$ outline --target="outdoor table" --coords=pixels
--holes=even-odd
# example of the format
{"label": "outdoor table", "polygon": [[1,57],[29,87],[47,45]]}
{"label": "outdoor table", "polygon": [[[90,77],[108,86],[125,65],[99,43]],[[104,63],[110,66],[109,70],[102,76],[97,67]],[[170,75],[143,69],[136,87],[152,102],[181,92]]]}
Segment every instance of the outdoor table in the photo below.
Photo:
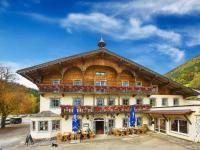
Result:
{"label": "outdoor table", "polygon": [[70,136],[71,133],[67,132],[64,132],[63,135],[63,140],[66,141],[67,141],[69,136]]}
{"label": "outdoor table", "polygon": [[83,139],[87,139],[88,133],[86,132],[82,132],[83,138]]}
{"label": "outdoor table", "polygon": [[141,128],[137,127],[134,128],[134,133],[138,134],[141,133]]}
{"label": "outdoor table", "polygon": [[124,136],[126,132],[126,129],[119,129],[120,133],[121,131],[121,136]]}

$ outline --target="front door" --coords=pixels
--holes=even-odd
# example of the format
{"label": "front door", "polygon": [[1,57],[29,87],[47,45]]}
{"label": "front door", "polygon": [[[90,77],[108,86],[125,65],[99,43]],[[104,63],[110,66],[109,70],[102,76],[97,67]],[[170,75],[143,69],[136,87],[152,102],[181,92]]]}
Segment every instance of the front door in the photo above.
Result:
{"label": "front door", "polygon": [[162,133],[166,133],[166,120],[163,118],[158,118],[160,119],[155,119],[155,131],[161,132]]}
{"label": "front door", "polygon": [[96,129],[96,134],[104,134],[104,121],[96,121],[96,125],[95,123]]}

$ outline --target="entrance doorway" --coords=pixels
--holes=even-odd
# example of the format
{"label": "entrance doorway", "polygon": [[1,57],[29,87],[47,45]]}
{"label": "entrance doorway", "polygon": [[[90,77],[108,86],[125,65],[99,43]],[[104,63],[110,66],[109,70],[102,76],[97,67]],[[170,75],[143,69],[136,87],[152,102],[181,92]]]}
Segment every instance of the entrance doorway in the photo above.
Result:
{"label": "entrance doorway", "polygon": [[155,131],[161,132],[162,133],[166,133],[166,120],[163,118],[159,118],[157,119],[156,117],[155,122]]}
{"label": "entrance doorway", "polygon": [[104,119],[102,118],[96,118],[95,120],[94,118],[94,123],[96,134],[104,134]]}

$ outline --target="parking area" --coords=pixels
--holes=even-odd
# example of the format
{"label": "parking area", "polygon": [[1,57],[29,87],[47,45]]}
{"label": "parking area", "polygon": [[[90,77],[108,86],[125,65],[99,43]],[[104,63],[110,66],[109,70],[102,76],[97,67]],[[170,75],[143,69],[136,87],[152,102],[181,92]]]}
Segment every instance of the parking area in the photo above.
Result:
{"label": "parking area", "polygon": [[85,149],[90,150],[94,149],[99,150],[108,150],[112,149],[117,150],[124,150],[122,149],[129,150],[199,150],[200,148],[200,144],[187,141],[179,139],[169,136],[166,135],[149,132],[146,134],[137,135],[123,136],[124,137],[116,136],[99,135],[94,138],[95,139],[90,139],[82,141],[82,143],[72,144],[68,142],[62,142],[58,143],[55,141],[49,141],[51,140],[36,142],[35,144],[27,146],[25,145],[24,144],[26,136],[29,131],[29,125],[27,124],[19,124],[15,125],[10,125],[6,128],[4,129],[0,129],[0,148],[13,150],[20,149],[46,150],[47,149],[54,149],[56,148],[51,146],[52,142],[57,143],[58,147],[56,149],[60,150],[64,149],[83,150]]}
{"label": "parking area", "polygon": [[[96,139],[92,140],[85,141],[82,143],[74,144],[66,143],[58,143],[58,147],[55,149],[61,150],[65,149],[82,150],[94,150],[92,149],[99,150],[111,150],[109,149],[118,150],[189,150],[183,146],[176,144],[170,142],[156,137],[153,137],[149,135],[138,135],[140,136],[130,137],[131,136],[123,137],[110,137],[106,136],[102,138],[103,137],[97,137]],[[35,145],[27,146],[29,147],[23,146],[16,148],[18,149],[29,149],[39,150],[54,149],[56,148],[51,146],[51,142],[46,142],[46,144]]]}
{"label": "parking area", "polygon": [[24,143],[25,138],[29,131],[29,125],[27,124],[10,124],[12,125],[7,125],[6,128],[2,129],[0,129],[0,148],[5,149],[3,148],[8,148],[19,145],[23,143]]}

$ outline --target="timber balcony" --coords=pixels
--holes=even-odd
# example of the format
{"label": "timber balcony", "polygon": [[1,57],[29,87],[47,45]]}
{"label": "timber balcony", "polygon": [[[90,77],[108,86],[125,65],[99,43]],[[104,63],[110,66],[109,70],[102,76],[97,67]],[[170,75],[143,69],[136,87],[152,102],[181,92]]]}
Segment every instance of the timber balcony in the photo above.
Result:
{"label": "timber balcony", "polygon": [[[87,115],[104,114],[118,114],[122,113],[129,114],[131,110],[131,105],[123,105],[101,106],[93,106],[84,105],[80,106],[76,106],[78,114],[83,115]],[[67,115],[71,115],[73,112],[73,105],[61,105],[61,116],[63,117]],[[148,104],[136,104],[135,106],[134,104],[135,112],[140,112],[147,111],[152,107]]]}
{"label": "timber balcony", "polygon": [[140,86],[142,87],[130,86],[126,87],[118,86],[87,86],[83,85],[79,86],[65,85],[62,84],[58,85],[45,84],[42,84],[38,85],[38,86],[41,93],[55,92],[64,94],[67,93],[75,93],[92,94],[126,94],[135,95],[140,94],[149,95],[154,94],[158,91],[154,88],[152,87],[148,87]]}

